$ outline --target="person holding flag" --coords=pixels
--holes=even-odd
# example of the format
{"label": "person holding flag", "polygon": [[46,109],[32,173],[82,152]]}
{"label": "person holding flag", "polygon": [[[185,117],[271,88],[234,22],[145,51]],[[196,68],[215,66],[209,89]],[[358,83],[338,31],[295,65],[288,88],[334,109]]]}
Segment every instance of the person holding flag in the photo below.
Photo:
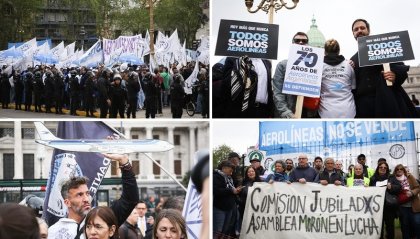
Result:
{"label": "person holding flag", "polygon": [[[72,177],[62,185],[61,192],[64,199],[64,202],[68,209],[68,214],[67,218],[62,218],[56,223],[48,229],[49,238],[58,238],[84,238],[83,230],[84,220],[91,209],[91,198],[89,189],[87,185],[88,181],[87,177]],[[122,224],[130,214],[135,207],[139,198],[139,194],[136,179],[127,155],[109,154],[103,154],[107,158],[119,162],[122,174],[122,186],[123,188],[121,198],[116,201],[110,206],[117,218],[118,226]]]}

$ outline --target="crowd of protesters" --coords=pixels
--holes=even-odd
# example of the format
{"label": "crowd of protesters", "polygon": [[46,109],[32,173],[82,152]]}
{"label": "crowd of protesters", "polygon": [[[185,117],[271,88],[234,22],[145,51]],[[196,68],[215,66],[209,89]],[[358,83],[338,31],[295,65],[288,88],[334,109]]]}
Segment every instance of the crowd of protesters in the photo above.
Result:
{"label": "crowd of protesters", "polygon": [[201,65],[194,84],[186,86],[193,89],[190,96],[184,90],[184,82],[193,72],[195,63],[191,62],[185,67],[178,69],[175,64],[169,68],[161,65],[152,71],[145,65],[129,65],[125,63],[110,68],[102,66],[91,68],[84,67],[59,69],[53,65],[49,66],[42,65],[28,68],[23,71],[14,70],[10,73],[6,73],[6,65],[0,71],[0,101],[3,110],[11,108],[13,102],[15,110],[19,110],[60,114],[64,114],[64,109],[68,110],[70,114],[76,116],[85,112],[85,117],[96,117],[94,113],[100,111],[97,115],[101,118],[136,118],[136,112],[145,109],[146,118],[153,118],[158,114],[162,114],[162,107],[170,107],[173,118],[181,118],[183,108],[187,99],[193,101],[196,106],[196,112],[201,113],[203,118],[208,118],[209,114],[209,80],[208,66]]}
{"label": "crowd of protesters", "polygon": [[318,156],[313,159],[312,166],[308,161],[308,156],[304,154],[299,155],[297,164],[294,164],[292,159],[278,160],[274,162],[273,172],[264,168],[261,164],[261,158],[250,158],[250,166],[246,167],[240,164],[240,157],[237,153],[231,152],[226,160],[221,161],[213,173],[213,191],[214,195],[213,214],[213,238],[238,238],[241,230],[242,221],[246,213],[245,206],[249,187],[253,186],[254,182],[266,182],[271,184],[276,182],[295,183],[318,183],[324,185],[333,184],[337,186],[354,187],[359,186],[366,187],[382,186],[386,187],[386,192],[384,205],[381,238],[391,239],[395,238],[394,220],[398,217],[403,238],[420,238],[420,188],[419,181],[401,164],[396,165],[392,171],[385,158],[378,159],[376,169],[368,167],[366,163],[366,156],[362,154],[358,155],[356,164],[349,165],[347,174],[342,170],[343,162],[330,157],[323,159]]}

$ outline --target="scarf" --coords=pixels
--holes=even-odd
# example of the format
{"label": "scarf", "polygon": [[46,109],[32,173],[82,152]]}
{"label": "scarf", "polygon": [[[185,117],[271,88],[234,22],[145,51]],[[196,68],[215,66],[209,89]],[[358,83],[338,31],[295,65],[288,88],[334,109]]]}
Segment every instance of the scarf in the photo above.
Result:
{"label": "scarf", "polygon": [[233,179],[229,176],[228,176],[220,170],[218,169],[214,170],[220,175],[223,176],[226,184],[226,188],[230,189],[234,189],[235,187],[233,183]]}
{"label": "scarf", "polygon": [[248,108],[249,96],[251,91],[256,87],[257,83],[257,75],[255,71],[255,68],[248,56],[243,56],[238,59],[239,66],[237,70],[232,70],[231,75],[231,94],[232,100],[236,100],[239,96],[242,91],[244,91],[244,97],[242,101],[242,105],[241,110],[243,113]]}
{"label": "scarf", "polygon": [[409,190],[409,184],[406,176],[404,175],[400,176],[396,176],[397,180],[399,181],[401,185],[403,190]]}

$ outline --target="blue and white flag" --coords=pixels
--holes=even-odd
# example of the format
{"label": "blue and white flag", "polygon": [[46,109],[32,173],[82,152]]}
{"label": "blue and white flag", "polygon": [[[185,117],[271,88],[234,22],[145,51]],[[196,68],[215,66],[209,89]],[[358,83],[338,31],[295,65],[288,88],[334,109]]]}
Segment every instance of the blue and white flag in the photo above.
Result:
{"label": "blue and white flag", "polygon": [[99,66],[97,65],[103,63],[103,52],[100,39],[99,40],[87,51],[86,51],[80,59],[79,65],[81,66],[92,67]]}
{"label": "blue and white flag", "polygon": [[[93,199],[111,163],[110,159],[104,158],[102,154],[98,153],[75,152],[71,152],[55,149],[51,161],[51,168],[47,184],[46,197],[44,203],[43,217],[49,225],[52,225],[61,218],[67,216],[67,208],[61,195],[61,187],[63,182],[74,176],[85,176],[90,179],[88,188]],[[59,122],[57,132],[57,137],[64,139],[106,139],[107,136],[120,136],[119,132],[102,122],[86,121],[82,122],[73,121],[69,122]]]}

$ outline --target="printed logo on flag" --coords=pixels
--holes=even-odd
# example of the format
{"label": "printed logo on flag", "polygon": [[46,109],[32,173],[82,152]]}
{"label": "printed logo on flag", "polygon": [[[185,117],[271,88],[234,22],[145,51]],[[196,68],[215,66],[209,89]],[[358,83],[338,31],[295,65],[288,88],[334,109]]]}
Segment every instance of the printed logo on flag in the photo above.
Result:
{"label": "printed logo on flag", "polygon": [[67,214],[67,208],[64,204],[64,201],[61,192],[62,183],[70,178],[74,176],[82,176],[83,174],[81,169],[75,160],[76,156],[74,154],[65,153],[59,154],[55,156],[53,172],[52,184],[53,184],[48,204],[47,211],[52,214],[56,216],[63,217]]}

